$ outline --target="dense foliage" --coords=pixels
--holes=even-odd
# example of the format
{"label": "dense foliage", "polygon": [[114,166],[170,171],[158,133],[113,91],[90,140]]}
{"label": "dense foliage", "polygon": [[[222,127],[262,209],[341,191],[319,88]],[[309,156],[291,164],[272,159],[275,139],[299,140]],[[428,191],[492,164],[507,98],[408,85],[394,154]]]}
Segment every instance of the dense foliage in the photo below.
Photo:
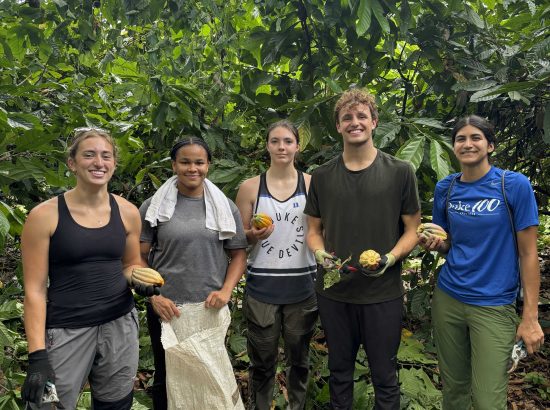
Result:
{"label": "dense foliage", "polygon": [[[334,126],[332,106],[341,91],[353,86],[367,87],[377,98],[382,118],[374,139],[377,146],[412,163],[416,169],[425,212],[428,216],[434,183],[457,168],[449,142],[449,128],[457,117],[474,112],[490,118],[498,129],[499,145],[495,161],[503,167],[524,172],[533,182],[541,213],[548,213],[550,159],[546,155],[550,141],[550,4],[541,0],[401,0],[293,0],[123,0],[0,0],[0,250],[7,238],[17,240],[26,212],[39,202],[69,188],[74,181],[65,164],[65,150],[73,129],[82,125],[110,129],[120,146],[120,163],[111,188],[138,205],[169,175],[168,148],[183,134],[201,135],[213,149],[215,160],[209,177],[233,197],[240,181],[266,168],[262,133],[270,121],[287,116],[299,125],[302,144],[301,166],[308,170],[336,155],[342,147]],[[26,351],[23,340],[16,343],[13,320],[21,317],[20,306],[12,305],[0,309],[0,347],[11,346],[10,355],[0,352],[0,367],[5,370]],[[423,260],[423,275],[412,279],[413,290],[428,282],[437,262],[428,254]],[[421,317],[427,300],[426,291],[410,294],[410,308]],[[5,289],[0,303],[20,294],[20,270]],[[404,379],[421,380],[432,394],[421,367],[405,367]],[[16,389],[21,379],[15,366],[10,388]]]}

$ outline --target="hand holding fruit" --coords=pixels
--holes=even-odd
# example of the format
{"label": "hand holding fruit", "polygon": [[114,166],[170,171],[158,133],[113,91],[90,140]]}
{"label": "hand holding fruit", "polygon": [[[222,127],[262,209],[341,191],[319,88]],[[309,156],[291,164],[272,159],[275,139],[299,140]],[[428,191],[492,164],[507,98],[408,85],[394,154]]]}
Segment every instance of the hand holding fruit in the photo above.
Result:
{"label": "hand holding fruit", "polygon": [[360,255],[359,260],[360,265],[368,270],[377,272],[373,274],[368,276],[374,277],[381,276],[387,269],[395,264],[396,260],[395,256],[391,253],[388,253],[382,256],[377,252],[373,250],[366,250]]}
{"label": "hand holding fruit", "polygon": [[443,251],[442,247],[443,243],[447,240],[448,236],[444,229],[437,224],[429,223],[419,224],[419,226],[417,229],[417,236],[418,236],[420,245],[424,248],[430,251]]}
{"label": "hand holding fruit", "polygon": [[130,284],[139,295],[147,297],[160,294],[159,286],[160,287],[164,285],[164,280],[160,274],[153,269],[140,267],[141,268],[133,268],[131,275]]}
{"label": "hand holding fruit", "polygon": [[252,216],[251,223],[251,234],[255,237],[256,241],[265,239],[270,236],[274,229],[274,226],[272,218],[269,215],[261,213],[257,213]]}

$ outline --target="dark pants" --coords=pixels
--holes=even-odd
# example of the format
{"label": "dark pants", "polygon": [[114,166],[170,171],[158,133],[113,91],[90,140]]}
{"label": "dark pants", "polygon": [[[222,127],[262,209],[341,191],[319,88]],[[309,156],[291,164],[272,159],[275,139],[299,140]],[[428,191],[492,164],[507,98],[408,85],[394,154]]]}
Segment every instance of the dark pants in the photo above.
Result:
{"label": "dark pants", "polygon": [[243,310],[247,320],[248,330],[247,347],[250,360],[249,381],[250,395],[248,409],[267,410],[271,409],[279,346],[279,340],[282,335],[286,360],[286,377],[289,405],[288,410],[300,410],[304,408],[305,404],[309,372],[309,344],[314,331],[318,313],[315,294],[309,298],[294,304],[279,305],[267,304],[246,296]]}
{"label": "dark pants", "polygon": [[151,304],[147,303],[147,322],[153,354],[155,368],[153,384],[151,388],[154,410],[167,410],[167,405],[166,376],[165,352],[161,342],[161,325],[160,318],[154,311]]}
{"label": "dark pants", "polygon": [[355,304],[339,302],[317,295],[319,311],[328,346],[329,356],[328,364],[330,372],[329,385],[331,404],[332,408],[336,410],[352,409],[355,362],[359,346],[363,344],[368,360],[375,392],[375,410],[400,410],[400,392],[397,374],[397,354],[400,342],[402,313],[402,298],[381,303],[369,304]]}

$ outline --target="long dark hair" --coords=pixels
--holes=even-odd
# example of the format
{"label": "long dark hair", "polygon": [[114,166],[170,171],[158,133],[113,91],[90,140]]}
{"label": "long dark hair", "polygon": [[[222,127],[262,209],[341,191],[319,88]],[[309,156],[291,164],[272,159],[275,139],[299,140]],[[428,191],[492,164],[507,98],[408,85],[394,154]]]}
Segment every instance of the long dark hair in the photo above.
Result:
{"label": "long dark hair", "polygon": [[493,124],[487,120],[479,116],[475,115],[469,115],[458,120],[454,127],[453,127],[451,135],[452,139],[452,143],[454,146],[456,135],[464,126],[469,125],[477,128],[482,131],[485,137],[490,144],[496,145],[496,140],[494,128]]}
{"label": "long dark hair", "polygon": [[212,162],[212,155],[210,149],[207,144],[202,138],[194,136],[187,136],[182,139],[176,142],[172,147],[170,151],[170,156],[173,162],[176,160],[177,153],[182,147],[190,145],[198,145],[202,147],[206,151],[207,155],[208,162]]}

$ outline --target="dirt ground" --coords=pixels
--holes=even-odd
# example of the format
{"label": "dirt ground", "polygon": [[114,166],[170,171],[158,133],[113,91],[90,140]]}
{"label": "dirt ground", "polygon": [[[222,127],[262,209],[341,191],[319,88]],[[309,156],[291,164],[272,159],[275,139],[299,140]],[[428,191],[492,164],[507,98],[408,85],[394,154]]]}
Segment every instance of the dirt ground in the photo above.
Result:
{"label": "dirt ground", "polygon": [[[541,260],[541,284],[539,318],[546,336],[545,344],[539,353],[530,355],[519,363],[518,367],[510,378],[508,401],[508,408],[514,410],[550,410],[550,246],[539,255]],[[7,248],[0,256],[0,294],[2,290],[2,285],[13,281],[14,273],[18,263],[19,256],[13,248]],[[144,380],[152,375],[143,373]]]}

